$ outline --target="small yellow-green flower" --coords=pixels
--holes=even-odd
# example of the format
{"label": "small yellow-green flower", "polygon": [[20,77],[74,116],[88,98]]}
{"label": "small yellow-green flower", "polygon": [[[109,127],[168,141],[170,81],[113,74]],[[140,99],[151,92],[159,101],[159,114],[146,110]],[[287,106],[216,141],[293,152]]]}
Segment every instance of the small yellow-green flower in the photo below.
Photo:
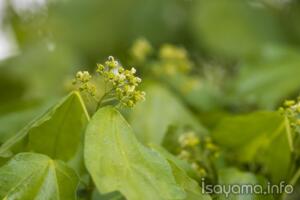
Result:
{"label": "small yellow-green flower", "polygon": [[191,69],[193,65],[193,64],[189,59],[187,51],[183,48],[178,47],[168,44],[164,44],[166,45],[162,46],[159,52],[159,56],[162,69],[167,75],[172,75],[178,73],[188,73]]}
{"label": "small yellow-green flower", "polygon": [[191,132],[186,133],[180,136],[179,139],[179,143],[181,146],[182,147],[193,147],[199,144],[200,142],[200,140],[195,133],[191,131]]}
{"label": "small yellow-green flower", "polygon": [[195,170],[196,173],[201,177],[203,177],[207,175],[207,174],[206,170],[197,163],[195,162],[194,161],[191,165],[192,169]]}
{"label": "small yellow-green flower", "polygon": [[96,86],[90,82],[92,78],[88,71],[79,71],[79,73],[78,71],[74,80],[73,79],[73,84],[78,86],[79,91],[84,92],[86,92],[92,96],[95,96],[96,94]]}
{"label": "small yellow-green flower", "polygon": [[293,100],[288,100],[284,102],[284,106],[280,108],[279,107],[279,112],[287,118],[291,128],[295,131],[298,132],[300,131],[300,100],[299,97],[297,101]]}
{"label": "small yellow-green flower", "polygon": [[183,160],[189,160],[191,157],[191,153],[190,152],[186,150],[182,150],[179,154],[178,157],[179,158]]}
{"label": "small yellow-green flower", "polygon": [[296,101],[292,100],[289,100],[285,101],[284,105],[287,107],[290,107],[296,104]]}
{"label": "small yellow-green flower", "polygon": [[148,56],[152,53],[153,49],[151,45],[146,39],[142,38],[137,40],[136,40],[132,47],[131,46],[130,52],[132,56],[136,61],[140,62],[144,62]]}

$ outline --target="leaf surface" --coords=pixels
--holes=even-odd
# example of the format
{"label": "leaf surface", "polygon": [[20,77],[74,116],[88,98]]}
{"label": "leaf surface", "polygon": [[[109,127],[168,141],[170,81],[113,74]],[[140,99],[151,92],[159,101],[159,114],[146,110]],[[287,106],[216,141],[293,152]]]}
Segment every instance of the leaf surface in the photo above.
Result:
{"label": "leaf surface", "polygon": [[233,158],[243,163],[262,165],[267,174],[271,176],[274,182],[284,181],[288,173],[291,159],[291,152],[288,137],[289,132],[286,126],[285,118],[276,112],[255,112],[250,114],[232,117],[230,117],[223,119],[213,132],[213,137],[219,145],[227,150],[232,157]]}
{"label": "leaf surface", "polygon": [[260,55],[261,58],[255,61],[248,61],[243,64],[234,82],[234,89],[235,97],[234,102],[246,103],[252,105],[256,105],[262,108],[269,109],[273,109],[277,107],[279,103],[289,96],[295,93],[298,93],[300,86],[300,80],[298,76],[300,72],[300,66],[299,51],[296,49],[278,46],[278,47],[270,46],[272,47],[265,48]]}
{"label": "leaf surface", "polygon": [[[256,185],[257,188],[260,187],[262,192],[268,191],[267,190],[266,186],[267,184],[264,178],[257,176],[254,174],[246,172],[244,172],[234,168],[226,168],[219,170],[218,175],[219,179],[219,183],[223,188],[227,188],[223,191],[223,193],[218,195],[217,199],[220,200],[224,200],[228,199],[233,200],[241,200],[239,199],[248,200],[272,200],[274,199],[270,193],[270,195],[264,194],[256,194],[249,189],[245,187],[250,185],[252,186]],[[255,191],[260,192],[258,189]],[[231,187],[232,189],[229,188]]]}
{"label": "leaf surface", "polygon": [[136,106],[130,117],[130,123],[135,131],[139,140],[145,144],[155,143],[153,144],[161,144],[164,137],[170,125],[174,124],[178,125],[182,125],[189,126],[203,134],[207,132],[205,128],[196,120],[188,109],[184,107],[181,103],[175,96],[162,86],[158,84],[149,84],[145,89],[147,96],[146,101]]}
{"label": "leaf surface", "polygon": [[186,171],[185,167],[185,163],[174,156],[161,147],[155,145],[151,145],[151,147],[165,157],[169,163],[171,167],[176,181],[185,191],[187,195],[185,199],[186,200],[211,200],[210,196],[204,193],[204,191],[195,180],[190,177]]}
{"label": "leaf surface", "polygon": [[33,151],[39,153],[45,154],[54,159],[59,159],[65,161],[76,162],[76,158],[82,148],[83,134],[87,125],[89,118],[80,96],[77,92],[73,92],[56,105],[42,116],[33,121],[13,137],[1,146],[0,151],[0,157],[5,157],[13,155],[22,151]]}
{"label": "leaf surface", "polygon": [[73,170],[61,161],[56,161],[51,159],[47,156],[41,154],[29,153],[21,153],[12,158],[9,162],[0,169],[0,181],[1,185],[0,190],[0,199],[15,200],[13,199],[32,200],[32,199],[39,200],[76,200],[76,190],[79,180],[74,170]]}
{"label": "leaf surface", "polygon": [[167,161],[157,153],[146,148],[137,141],[132,130],[128,124],[118,111],[111,107],[104,107],[95,114],[88,125],[85,137],[85,149],[84,154],[86,166],[94,181],[100,193],[107,193],[116,191],[120,191],[128,200],[149,200],[184,199],[186,193],[177,185],[173,176],[172,171]]}

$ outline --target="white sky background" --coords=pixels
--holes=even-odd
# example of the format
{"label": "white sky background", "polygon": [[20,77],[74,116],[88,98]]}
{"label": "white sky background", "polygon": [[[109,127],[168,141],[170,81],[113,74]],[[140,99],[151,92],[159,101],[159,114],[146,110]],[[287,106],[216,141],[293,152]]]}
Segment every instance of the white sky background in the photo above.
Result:
{"label": "white sky background", "polygon": [[14,41],[12,35],[7,27],[5,31],[4,29],[3,22],[4,11],[5,3],[6,0],[0,0],[0,60],[2,60],[10,56],[14,53],[14,51],[16,48],[16,46],[13,41]]}
{"label": "white sky background", "polygon": [[[18,49],[16,41],[13,32],[10,27],[4,27],[3,24],[3,17],[5,13],[5,4],[8,0],[0,0],[0,61],[5,59],[18,53]],[[42,8],[46,3],[46,0],[9,0],[12,4],[14,9],[18,14],[22,14],[23,11],[29,11],[33,12],[38,9]]]}

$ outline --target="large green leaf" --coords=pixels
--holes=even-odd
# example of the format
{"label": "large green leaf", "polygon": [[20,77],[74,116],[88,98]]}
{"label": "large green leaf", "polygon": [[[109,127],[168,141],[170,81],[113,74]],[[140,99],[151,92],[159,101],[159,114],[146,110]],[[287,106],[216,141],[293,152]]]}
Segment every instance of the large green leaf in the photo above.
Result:
{"label": "large green leaf", "polygon": [[[266,189],[267,182],[261,177],[259,177],[251,173],[245,172],[243,172],[237,169],[233,168],[226,168],[218,171],[219,184],[226,187],[226,192],[223,192],[223,194],[219,194],[217,198],[219,200],[224,200],[228,199],[233,200],[241,200],[239,199],[246,200],[272,200],[273,198],[271,194],[270,195],[264,194],[255,194],[255,192],[251,192],[251,189],[247,190],[245,189],[243,192],[242,186],[250,185],[254,186],[255,185],[260,186],[261,189],[262,187],[262,192],[267,191]],[[241,193],[237,194],[234,194],[239,191],[236,189],[233,191],[234,193],[227,193],[230,192],[229,187],[229,186],[233,187],[235,185],[239,185],[241,189]]]}
{"label": "large green leaf", "polygon": [[19,199],[26,200],[76,200],[76,189],[79,181],[75,171],[74,171],[61,161],[55,161],[44,155],[31,153],[21,153],[12,158],[9,162],[0,169],[0,199],[15,200]]}
{"label": "large green leaf", "polygon": [[47,99],[46,101],[38,100],[39,99],[33,100],[34,99],[26,100],[22,100],[18,99],[18,100],[10,102],[11,103],[6,103],[0,106],[0,145],[2,144],[11,137],[16,134],[24,127],[38,116],[47,111],[49,107],[50,106],[55,102],[54,99]]}
{"label": "large green leaf", "polygon": [[212,136],[219,145],[227,150],[231,157],[243,163],[262,165],[264,172],[271,176],[272,180],[275,182],[284,181],[288,173],[291,159],[291,145],[289,141],[290,136],[290,132],[287,127],[286,120],[281,115],[276,112],[257,112],[246,115],[224,118],[213,132]]}
{"label": "large green leaf", "polygon": [[276,43],[282,40],[282,33],[279,25],[270,12],[266,7],[262,10],[250,5],[249,1],[231,0],[230,1],[224,0],[198,0],[193,7],[193,15],[191,28],[194,30],[195,39],[198,41],[200,45],[205,45],[207,49],[222,56],[227,56],[235,58],[246,57],[256,55],[260,48],[270,43]]}
{"label": "large green leaf", "polygon": [[159,144],[163,141],[164,136],[170,125],[174,124],[178,125],[189,126],[197,131],[202,133],[206,133],[206,130],[202,126],[175,96],[168,91],[167,89],[160,85],[151,83],[145,89],[147,96],[146,101],[136,106],[136,107],[131,114],[130,121],[136,133],[139,140],[145,144],[153,143]]}
{"label": "large green leaf", "polygon": [[157,151],[166,158],[169,163],[171,167],[176,181],[185,191],[187,195],[185,199],[186,200],[211,200],[211,196],[204,194],[204,192],[197,182],[190,177],[186,171],[185,167],[185,163],[174,156],[161,147],[155,145],[151,145],[151,147]]}
{"label": "large green leaf", "polygon": [[257,105],[262,108],[273,109],[282,101],[291,95],[298,93],[300,89],[300,80],[298,76],[300,72],[300,65],[299,50],[281,46],[277,47],[272,46],[264,49],[259,60],[248,62],[246,62],[242,65],[234,83],[234,93],[236,98],[232,101],[244,104]]}
{"label": "large green leaf", "polygon": [[114,192],[102,195],[103,194],[101,194],[95,189],[93,193],[92,200],[126,200],[123,195],[119,192]]}
{"label": "large green leaf", "polygon": [[12,155],[22,151],[32,151],[48,155],[52,158],[67,161],[73,160],[75,162],[76,158],[82,147],[83,134],[89,118],[80,96],[77,92],[73,92],[42,116],[35,120],[1,146],[0,151],[0,157],[5,157],[10,154]]}
{"label": "large green leaf", "polygon": [[[43,42],[39,42],[35,43],[31,43],[31,45],[24,49],[23,48],[21,53],[2,62],[0,62],[0,68],[8,75],[5,79],[18,80],[17,84],[21,89],[13,85],[5,84],[7,88],[3,88],[7,91],[9,101],[15,101],[14,97],[21,98],[25,95],[30,98],[47,98],[64,94],[67,88],[65,83],[68,81],[66,77],[70,76],[72,72],[76,70],[76,66],[80,65],[78,61],[78,58],[71,49],[62,45],[62,43],[58,44],[54,44],[51,42],[47,44]],[[47,46],[55,46],[53,49],[49,50]]]}
{"label": "large green leaf", "polygon": [[168,162],[158,154],[146,148],[137,141],[132,130],[128,124],[118,111],[111,107],[106,107],[97,111],[89,123],[85,136],[85,147],[84,156],[86,166],[94,181],[100,193],[107,193],[115,191],[119,191],[129,200],[150,200],[183,199],[185,195],[184,191],[177,185]]}

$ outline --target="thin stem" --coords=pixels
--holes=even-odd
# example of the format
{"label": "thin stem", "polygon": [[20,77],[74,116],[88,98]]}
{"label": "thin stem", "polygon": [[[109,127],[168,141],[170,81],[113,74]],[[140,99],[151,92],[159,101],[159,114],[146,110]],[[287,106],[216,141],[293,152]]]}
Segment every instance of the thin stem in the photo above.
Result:
{"label": "thin stem", "polygon": [[299,179],[300,177],[300,170],[299,168],[293,177],[290,182],[290,185],[294,185],[295,187],[295,185]]}
{"label": "thin stem", "polygon": [[[295,174],[292,178],[289,183],[290,185],[295,186],[300,177],[300,169],[298,169]],[[284,192],[282,195],[282,199],[285,200],[287,197],[287,193]]]}
{"label": "thin stem", "polygon": [[290,149],[291,153],[292,152],[294,151],[293,140],[292,131],[291,129],[289,120],[287,116],[286,115],[284,120],[285,120],[284,124],[285,123],[286,130],[288,142]]}
{"label": "thin stem", "polygon": [[92,200],[94,187],[95,187],[94,183],[91,177],[90,178],[89,184],[87,190],[88,191],[87,200]]}
{"label": "thin stem", "polygon": [[98,99],[94,96],[93,95],[93,99],[96,103],[100,100]]}
{"label": "thin stem", "polygon": [[102,103],[103,103],[103,100],[110,95],[111,95],[112,91],[116,88],[113,87],[110,91],[105,93],[100,99],[97,104],[96,111],[100,108]]}
{"label": "thin stem", "polygon": [[112,101],[117,99],[114,97],[110,97],[112,98],[109,98],[102,100],[101,104],[102,104]]}
{"label": "thin stem", "polygon": [[99,109],[104,98],[106,97],[108,93],[105,93],[100,99],[97,104],[96,109],[96,111]]}

